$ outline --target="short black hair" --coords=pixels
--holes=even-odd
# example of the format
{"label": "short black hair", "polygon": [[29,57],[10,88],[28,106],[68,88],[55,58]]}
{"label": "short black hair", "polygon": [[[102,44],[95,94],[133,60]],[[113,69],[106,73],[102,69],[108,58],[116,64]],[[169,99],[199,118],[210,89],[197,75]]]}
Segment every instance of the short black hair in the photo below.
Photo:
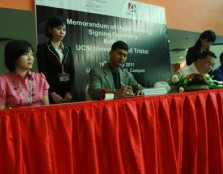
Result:
{"label": "short black hair", "polygon": [[123,49],[127,51],[128,51],[128,47],[127,43],[126,43],[122,41],[118,41],[114,42],[111,48],[112,52],[113,51],[119,48],[119,49]]}
{"label": "short black hair", "polygon": [[56,27],[66,25],[65,20],[63,17],[59,16],[55,16],[57,15],[53,16],[50,16],[47,21],[45,32],[45,33],[48,38],[51,38],[52,36],[50,32],[49,34],[49,28],[51,28],[51,29]]}
{"label": "short black hair", "polygon": [[219,59],[220,59],[221,62],[223,59],[223,51],[220,55]]}
{"label": "short black hair", "polygon": [[199,54],[198,58],[203,59],[204,59],[208,56],[210,56],[214,58],[217,58],[217,56],[215,55],[216,54],[210,51],[203,51],[203,52]]}
{"label": "short black hair", "polygon": [[30,51],[31,50],[33,50],[32,46],[28,41],[24,40],[11,40],[6,44],[4,52],[4,62],[7,69],[11,72],[15,72],[17,62],[21,55]]}

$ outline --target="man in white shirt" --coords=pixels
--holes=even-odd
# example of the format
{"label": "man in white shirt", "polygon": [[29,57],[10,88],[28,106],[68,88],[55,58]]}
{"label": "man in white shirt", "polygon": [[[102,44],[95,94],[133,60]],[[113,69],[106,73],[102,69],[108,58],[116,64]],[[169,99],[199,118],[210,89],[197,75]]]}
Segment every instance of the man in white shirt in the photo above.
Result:
{"label": "man in white shirt", "polygon": [[195,62],[188,66],[183,67],[176,72],[175,74],[179,76],[184,76],[192,74],[206,74],[210,72],[213,68],[215,63],[216,56],[213,52],[209,51],[203,51],[196,60]]}

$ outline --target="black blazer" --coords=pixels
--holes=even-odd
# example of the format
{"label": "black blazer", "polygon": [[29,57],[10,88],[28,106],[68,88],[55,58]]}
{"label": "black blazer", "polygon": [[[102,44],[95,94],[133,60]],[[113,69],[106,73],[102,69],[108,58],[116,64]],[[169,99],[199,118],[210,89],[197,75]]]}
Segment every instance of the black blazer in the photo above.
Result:
{"label": "black blazer", "polygon": [[[49,91],[49,93],[55,92],[63,97],[65,97],[64,96],[66,92],[70,92],[73,96],[74,89],[75,73],[74,63],[72,51],[70,47],[64,46],[64,50],[63,51],[64,57],[63,61],[64,65],[64,72],[70,74],[70,80],[66,82],[60,82],[58,74],[62,72],[62,68],[59,62],[58,63],[58,58],[59,56],[56,51],[52,45],[50,41],[47,43],[45,43],[37,46],[37,55],[36,53],[38,68],[39,72],[43,72],[45,75],[48,82],[50,86]],[[65,62],[64,64],[64,60],[66,60]]]}
{"label": "black blazer", "polygon": [[[190,65],[194,62],[195,62],[197,58],[198,58],[201,53],[201,51],[200,47],[194,46],[192,47],[190,47],[187,52],[186,59],[186,65]],[[205,51],[209,50],[210,49],[206,49]]]}

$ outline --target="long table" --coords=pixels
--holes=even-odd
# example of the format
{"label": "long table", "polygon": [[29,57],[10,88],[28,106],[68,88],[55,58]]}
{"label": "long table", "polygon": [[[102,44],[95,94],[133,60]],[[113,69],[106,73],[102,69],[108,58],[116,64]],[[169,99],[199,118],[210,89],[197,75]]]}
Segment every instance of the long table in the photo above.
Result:
{"label": "long table", "polygon": [[0,173],[3,174],[179,174],[183,173],[188,174],[209,174],[223,173],[223,90],[204,90],[206,91],[189,92],[177,94],[172,94],[148,97],[141,97],[118,99],[106,101],[95,101],[27,108],[24,108],[0,111]]}

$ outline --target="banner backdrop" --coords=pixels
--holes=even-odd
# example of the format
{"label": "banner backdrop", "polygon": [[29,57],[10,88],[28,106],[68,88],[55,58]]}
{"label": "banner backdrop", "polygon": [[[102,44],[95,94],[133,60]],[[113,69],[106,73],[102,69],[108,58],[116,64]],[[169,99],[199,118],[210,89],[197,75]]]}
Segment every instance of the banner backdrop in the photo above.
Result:
{"label": "banner backdrop", "polygon": [[171,68],[169,54],[168,42],[166,32],[166,24],[164,8],[133,1],[121,0],[115,0],[111,1],[107,0],[84,0],[80,1],[74,0],[71,2],[67,0],[36,0],[36,9],[38,40],[39,44],[48,41],[45,35],[45,26],[47,18],[52,15],[57,15],[62,16],[66,19],[67,29],[67,34],[64,41],[64,44],[71,46],[73,51],[76,75],[75,86],[75,100],[80,101],[85,100],[85,90],[89,80],[88,75],[90,68],[95,67],[102,66],[109,60],[109,52],[112,44],[118,40],[123,40],[129,45],[129,49],[127,61],[123,67],[125,69],[132,72],[137,81],[142,85],[146,87],[151,87],[155,82],[163,80],[166,81],[171,75]]}

